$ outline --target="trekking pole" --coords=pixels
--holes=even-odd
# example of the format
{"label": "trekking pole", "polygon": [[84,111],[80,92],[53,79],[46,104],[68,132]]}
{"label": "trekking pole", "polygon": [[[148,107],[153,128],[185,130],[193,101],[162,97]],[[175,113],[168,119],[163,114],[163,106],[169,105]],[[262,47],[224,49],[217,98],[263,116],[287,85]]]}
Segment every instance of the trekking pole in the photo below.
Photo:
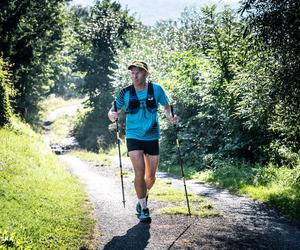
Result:
{"label": "trekking pole", "polygon": [[[176,136],[176,141],[178,154],[180,163],[182,179],[183,180],[185,193],[187,205],[188,211],[188,215],[191,216],[190,208],[189,203],[188,195],[186,185],[185,177],[184,172],[182,159],[181,154],[179,141],[178,136],[178,131],[176,124],[173,124],[174,128],[175,128]],[[174,112],[173,105],[171,105],[171,113],[174,118]]]}
{"label": "trekking pole", "polygon": [[[121,157],[120,140],[119,131],[118,120],[120,119],[116,118],[116,122],[117,138],[118,150],[119,156],[120,170],[121,184],[122,192],[123,202],[122,200],[123,204],[123,205],[125,209],[125,201],[124,188],[123,177],[122,164]],[[115,112],[117,112],[117,108],[116,101],[114,101],[114,108]]]}

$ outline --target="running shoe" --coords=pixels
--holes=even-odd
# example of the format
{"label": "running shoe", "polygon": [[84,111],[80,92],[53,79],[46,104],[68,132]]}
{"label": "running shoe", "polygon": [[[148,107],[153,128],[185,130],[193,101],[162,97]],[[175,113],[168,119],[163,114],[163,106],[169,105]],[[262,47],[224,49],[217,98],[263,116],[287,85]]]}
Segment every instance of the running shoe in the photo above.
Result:
{"label": "running shoe", "polygon": [[[141,214],[142,209],[140,204],[141,203],[137,202],[136,207],[136,213],[139,217]],[[146,197],[146,202],[148,205],[148,194]]]}
{"label": "running shoe", "polygon": [[151,219],[150,215],[149,210],[147,207],[145,210],[144,208],[141,212],[140,218],[140,222],[147,223],[151,223]]}
{"label": "running shoe", "polygon": [[137,202],[136,207],[136,213],[139,217],[141,214],[142,210],[141,206],[139,202]]}

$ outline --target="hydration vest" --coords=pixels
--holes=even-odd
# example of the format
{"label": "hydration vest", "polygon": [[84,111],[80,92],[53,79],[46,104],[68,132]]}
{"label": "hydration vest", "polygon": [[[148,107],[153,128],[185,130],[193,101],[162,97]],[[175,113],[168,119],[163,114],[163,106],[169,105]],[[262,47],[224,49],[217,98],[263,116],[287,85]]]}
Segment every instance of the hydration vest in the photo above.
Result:
{"label": "hydration vest", "polygon": [[[140,102],[136,94],[136,89],[135,91],[134,85],[131,85],[125,88],[125,92],[128,91],[130,92],[128,108],[127,106],[126,109],[125,113],[134,114],[135,114],[139,111],[140,107]],[[154,94],[154,88],[152,83],[150,82],[148,82],[147,96],[146,103],[146,107],[148,111],[152,113],[157,112],[158,108]]]}

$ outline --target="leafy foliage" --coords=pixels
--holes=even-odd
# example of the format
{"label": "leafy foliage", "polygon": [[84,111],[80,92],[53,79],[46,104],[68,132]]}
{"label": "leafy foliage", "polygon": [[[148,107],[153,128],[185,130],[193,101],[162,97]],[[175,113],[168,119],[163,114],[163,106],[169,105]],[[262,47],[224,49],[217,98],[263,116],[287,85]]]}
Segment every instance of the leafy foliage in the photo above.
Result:
{"label": "leafy foliage", "polygon": [[83,85],[84,79],[84,73],[76,69],[76,65],[77,55],[79,51],[85,51],[84,42],[83,44],[81,38],[78,33],[83,29],[84,25],[89,14],[89,9],[78,6],[72,6],[67,9],[65,13],[67,24],[65,28],[60,42],[61,48],[55,51],[51,56],[51,60],[48,61],[48,66],[51,70],[49,77],[51,84],[49,91],[57,96],[61,96],[65,98],[79,97],[78,88]]}
{"label": "leafy foliage", "polygon": [[10,1],[5,1],[0,2],[0,47],[4,57],[9,59],[12,64],[13,81],[12,81],[16,94],[13,100],[15,110],[27,120],[32,120],[34,115],[36,115],[38,102],[49,89],[52,82],[48,80],[49,70],[47,62],[51,60],[51,55],[61,46],[60,43],[65,25],[66,27],[65,17],[63,13],[64,2],[55,0],[45,1],[16,0]]}
{"label": "leafy foliage", "polygon": [[244,2],[242,10],[247,12],[247,18],[250,27],[262,41],[262,45],[259,51],[271,49],[276,67],[268,67],[273,76],[273,80],[270,87],[272,100],[274,104],[274,110],[273,114],[270,118],[269,126],[274,135],[272,146],[272,151],[281,158],[293,160],[299,152],[300,147],[299,143],[300,131],[300,114],[299,110],[300,102],[299,98],[300,94],[300,34],[299,30],[300,20],[300,2],[296,0],[273,1],[267,0],[249,0]]}
{"label": "leafy foliage", "polygon": [[[173,57],[170,57],[174,66],[170,71],[168,75],[172,86],[170,89],[174,100],[176,100],[176,108],[181,120],[181,132],[180,136],[183,140],[182,144],[184,157],[190,160],[192,155],[193,163],[200,168],[207,167],[211,164],[205,160],[211,157],[205,157],[213,154],[216,159],[223,156],[238,157],[242,157],[253,161],[254,155],[254,151],[260,143],[253,141],[253,135],[254,131],[246,127],[243,120],[236,115],[239,99],[235,92],[236,80],[238,73],[239,65],[245,65],[248,59],[249,41],[239,35],[243,27],[237,20],[234,13],[229,9],[226,8],[222,13],[216,13],[215,7],[207,7],[202,10],[202,16],[198,23],[201,28],[201,34],[197,26],[195,32],[189,29],[188,36],[193,36],[187,40],[196,39],[192,34],[199,33],[197,46],[191,48],[189,52],[185,52],[175,53]],[[194,15],[188,19],[183,19],[182,23],[186,26],[193,28],[192,23],[196,22],[193,17],[199,18],[199,15]],[[168,139],[166,145],[171,145]],[[186,12],[183,18],[188,17]],[[254,149],[248,147],[252,145]]]}
{"label": "leafy foliage", "polygon": [[[151,80],[157,81],[165,87],[175,105],[176,112],[179,117],[179,132],[184,160],[190,165],[197,169],[213,167],[218,159],[229,158],[244,159],[251,162],[266,162],[270,160],[278,163],[282,162],[294,162],[297,156],[297,142],[299,138],[297,128],[299,111],[293,106],[290,110],[292,116],[283,116],[286,102],[279,96],[278,73],[284,62],[280,58],[278,53],[272,47],[264,46],[264,40],[252,32],[248,32],[248,20],[238,18],[236,13],[226,7],[222,12],[217,12],[215,6],[204,8],[200,11],[196,9],[186,9],[178,22],[162,22],[151,28],[140,25],[130,38],[130,47],[120,51],[117,59],[120,66],[114,72],[116,92],[130,81],[125,67],[131,59],[142,59],[148,62],[150,66]],[[176,152],[174,143],[174,132],[172,127],[163,122],[162,152],[167,165],[177,160],[171,153]],[[298,89],[292,84],[291,92]],[[299,79],[294,75],[293,82]],[[291,97],[293,104],[298,103]]]}
{"label": "leafy foliage", "polygon": [[110,108],[113,100],[112,93],[113,92],[111,77],[113,68],[116,68],[115,61],[115,56],[119,47],[127,45],[126,38],[128,31],[132,28],[133,20],[128,14],[128,10],[121,10],[121,4],[108,0],[98,1],[92,9],[83,34],[84,40],[88,49],[83,54],[79,54],[77,64],[79,70],[86,72],[84,86],[83,84],[80,91],[88,96],[88,100],[86,104],[90,109],[82,118],[76,129],[76,136],[81,145],[89,149],[98,149],[103,147],[107,147],[113,142],[113,138],[108,129],[109,121],[107,117],[107,113]]}
{"label": "leafy foliage", "polygon": [[2,126],[8,123],[9,123],[10,119],[12,115],[12,111],[10,103],[10,97],[12,93],[12,89],[10,81],[10,77],[11,77],[8,69],[8,65],[0,56],[0,126]]}

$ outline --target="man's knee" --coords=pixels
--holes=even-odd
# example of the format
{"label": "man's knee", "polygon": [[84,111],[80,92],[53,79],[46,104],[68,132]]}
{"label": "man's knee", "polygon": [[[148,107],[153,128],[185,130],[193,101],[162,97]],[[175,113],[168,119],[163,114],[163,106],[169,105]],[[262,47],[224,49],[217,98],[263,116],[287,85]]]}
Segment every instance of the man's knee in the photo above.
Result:
{"label": "man's knee", "polygon": [[154,183],[156,179],[155,175],[146,175],[145,178],[148,182],[153,182]]}

